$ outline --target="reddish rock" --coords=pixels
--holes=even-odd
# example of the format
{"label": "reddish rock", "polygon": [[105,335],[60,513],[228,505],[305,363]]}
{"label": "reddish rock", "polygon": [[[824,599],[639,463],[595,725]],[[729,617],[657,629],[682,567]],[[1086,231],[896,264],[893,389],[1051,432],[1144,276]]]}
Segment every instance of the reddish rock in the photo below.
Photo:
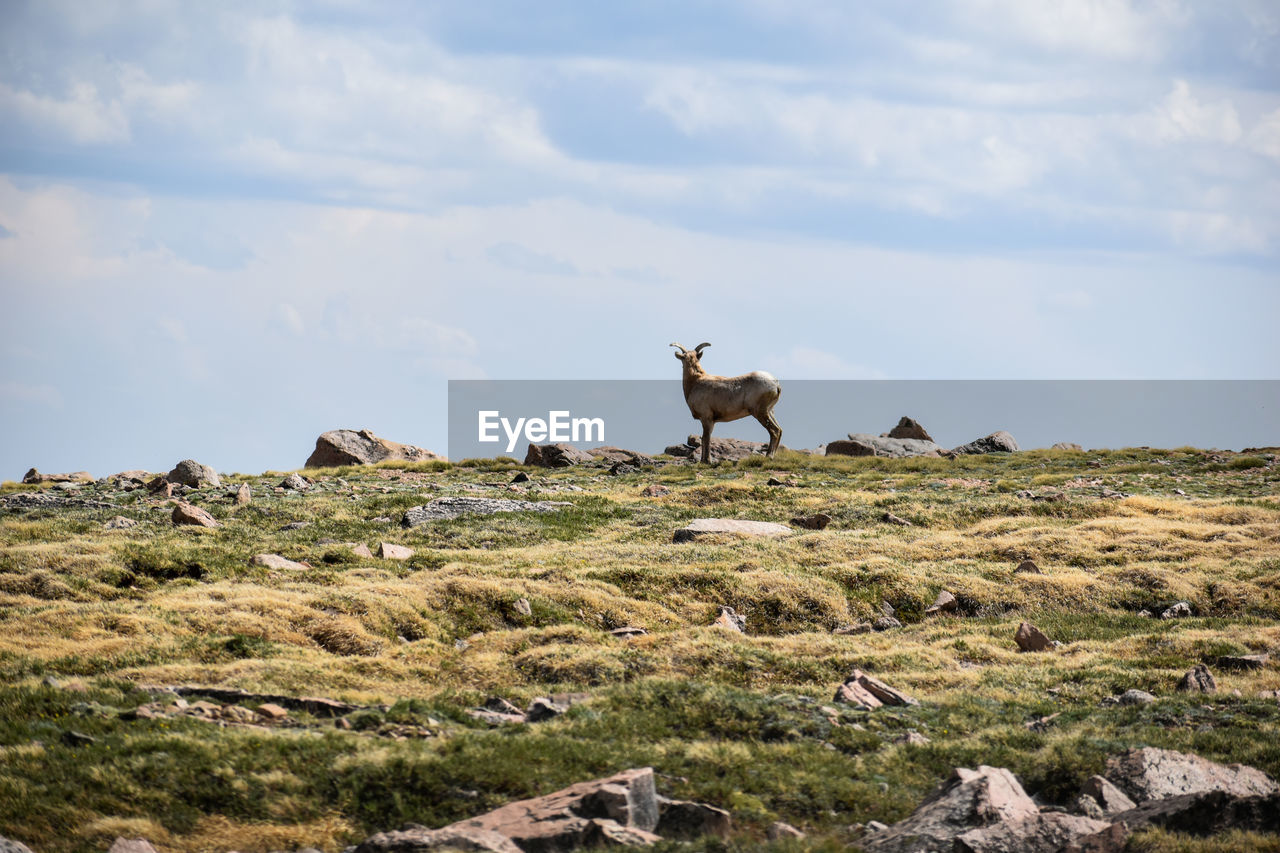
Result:
{"label": "reddish rock", "polygon": [[83,471],[68,473],[42,474],[33,467],[24,476],[22,480],[23,484],[36,484],[78,482],[93,482],[94,478],[89,472]]}
{"label": "reddish rock", "polygon": [[1197,664],[1186,673],[1176,686],[1177,691],[1187,692],[1210,693],[1216,692],[1217,686],[1213,675],[1205,664]]}
{"label": "reddish rock", "polygon": [[925,609],[925,614],[948,613],[955,612],[958,606],[957,600],[953,594],[945,590],[941,590],[932,605]]}
{"label": "reddish rock", "polygon": [[367,429],[357,431],[344,429],[326,432],[317,438],[315,448],[303,467],[309,468],[372,464],[388,460],[401,460],[411,462],[445,460],[442,456],[419,447],[390,441],[377,436]]}
{"label": "reddish rock", "polygon": [[276,554],[257,554],[250,560],[251,564],[277,570],[306,570],[311,567],[305,563],[293,561]]}
{"label": "reddish rock", "polygon": [[219,526],[218,522],[205,510],[190,504],[180,503],[174,507],[171,517],[172,522],[177,525],[190,525],[214,528]]}
{"label": "reddish rock", "polygon": [[405,546],[385,542],[381,542],[378,549],[377,556],[383,559],[402,560],[410,559],[414,554],[414,550]]}
{"label": "reddish rock", "polygon": [[650,484],[641,491],[641,495],[645,497],[661,497],[670,493],[670,489],[664,485],[656,484]]}
{"label": "reddish rock", "polygon": [[913,439],[933,442],[934,440],[918,422],[909,417],[903,416],[895,427],[889,431],[887,437],[898,439]]}
{"label": "reddish rock", "polygon": [[1027,622],[1021,622],[1015,634],[1015,640],[1021,651],[1042,651],[1053,647],[1053,642],[1039,629]]}
{"label": "reddish rock", "polygon": [[243,483],[238,488],[235,495],[235,504],[241,506],[251,504],[252,494],[249,484]]}
{"label": "reddish rock", "polygon": [[589,453],[564,443],[555,443],[543,445],[538,445],[530,443],[528,447],[524,465],[552,468],[569,467],[580,464],[593,461],[594,457]]}

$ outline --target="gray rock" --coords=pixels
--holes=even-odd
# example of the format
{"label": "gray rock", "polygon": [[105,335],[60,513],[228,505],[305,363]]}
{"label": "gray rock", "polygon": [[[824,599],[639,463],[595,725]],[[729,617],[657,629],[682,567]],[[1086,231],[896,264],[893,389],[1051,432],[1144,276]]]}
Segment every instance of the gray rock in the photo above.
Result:
{"label": "gray rock", "polygon": [[103,525],[105,529],[113,530],[118,529],[126,529],[135,527],[139,524],[136,520],[117,515]]}
{"label": "gray rock", "polygon": [[552,468],[569,467],[580,464],[593,461],[594,457],[589,453],[564,443],[557,443],[542,445],[531,444],[528,447],[524,465]]}
{"label": "gray rock", "polygon": [[296,473],[291,473],[283,479],[279,486],[288,490],[305,491],[311,487],[311,482],[306,478]]}
{"label": "gray rock", "polygon": [[1264,668],[1269,661],[1269,653],[1261,653],[1250,655],[1233,655],[1219,656],[1216,660],[1217,665],[1222,669],[1235,670],[1258,670]]}
{"label": "gray rock", "polygon": [[316,446],[303,467],[309,468],[372,464],[387,460],[402,460],[411,462],[437,460],[444,460],[442,456],[419,447],[394,442],[378,437],[368,429],[358,431],[350,430],[336,430],[323,433],[316,441]]}
{"label": "gray rock", "polygon": [[907,527],[913,526],[912,522],[906,519],[900,517],[890,512],[884,512],[880,520],[886,523]]}
{"label": "gray rock", "polygon": [[532,610],[531,605],[527,598],[520,598],[513,605],[514,610],[524,616],[532,616]]}
{"label": "gray rock", "polygon": [[1117,698],[1120,705],[1129,706],[1145,705],[1156,701],[1156,697],[1152,694],[1148,692],[1136,689],[1128,689]]}
{"label": "gray rock", "polygon": [[541,722],[561,715],[568,710],[568,704],[557,702],[549,697],[538,697],[533,700],[525,716],[529,722]]}
{"label": "gray rock", "polygon": [[1192,616],[1193,612],[1188,602],[1180,601],[1163,610],[1160,614],[1161,619],[1183,618]]}
{"label": "gray rock", "polygon": [[719,608],[719,613],[713,625],[742,633],[745,631],[746,620],[745,616],[738,614],[732,607],[721,605]]}
{"label": "gray rock", "polygon": [[1156,799],[1221,790],[1236,797],[1265,796],[1280,792],[1274,781],[1257,769],[1238,764],[1222,765],[1194,755],[1150,747],[1143,747],[1109,759],[1105,777],[1138,804]]}
{"label": "gray rock", "polygon": [[24,476],[22,480],[24,484],[78,483],[94,482],[94,478],[88,471],[82,471],[71,473],[41,474],[33,466]]}
{"label": "gray rock", "polygon": [[1183,692],[1213,693],[1217,691],[1216,679],[1205,664],[1196,664],[1192,669],[1188,671],[1178,683],[1176,689]]}
{"label": "gray rock", "polygon": [[1064,442],[1058,442],[1052,445],[1051,449],[1056,450],[1082,451],[1084,449],[1078,443]]}
{"label": "gray rock", "polygon": [[831,516],[824,513],[818,513],[810,516],[798,516],[791,519],[790,524],[795,527],[811,530],[821,530],[826,528],[832,520]]}
{"label": "gray rock", "polygon": [[32,853],[31,849],[21,842],[3,837],[0,837],[0,853]]}
{"label": "gray rock", "polygon": [[378,557],[383,559],[400,560],[407,560],[414,556],[415,551],[411,548],[396,544],[385,542],[380,542],[377,553]]}
{"label": "gray rock", "polygon": [[[1112,829],[1109,821],[1057,812],[1046,812],[1016,820],[1003,821],[987,826],[971,829],[956,836],[954,840],[954,849],[971,853],[1056,853],[1072,847],[1081,848],[1085,840]],[[1127,835],[1122,826],[1120,836]],[[1110,848],[1118,853],[1121,847]]]}
{"label": "gray rock", "polygon": [[690,801],[673,800],[658,795],[660,817],[655,831],[663,837],[685,840],[694,840],[708,835],[726,839],[730,836],[732,825],[731,817],[728,811],[708,804]]}
{"label": "gray rock", "polygon": [[213,468],[190,459],[180,461],[163,479],[172,483],[184,485],[193,488],[200,488],[207,485],[217,487],[221,485],[220,478]]}
{"label": "gray rock", "polygon": [[571,502],[533,502],[511,499],[460,497],[443,497],[436,499],[425,505],[413,507],[406,511],[400,524],[405,527],[411,527],[438,520],[451,519],[468,514],[484,515],[513,512],[553,512],[567,506],[572,506]]}
{"label": "gray rock", "polygon": [[[765,453],[768,444],[732,438],[719,438],[713,437],[710,444],[709,457],[710,462],[736,461]],[[697,435],[689,435],[684,444],[668,446],[663,450],[666,455],[701,460],[701,437]]]}
{"label": "gray rock", "polygon": [[674,532],[673,542],[679,543],[692,541],[705,536],[720,534],[747,537],[773,537],[784,536],[794,531],[786,525],[769,522],[733,519],[711,518],[695,520]]}
{"label": "gray rock", "polygon": [[872,626],[875,631],[883,631],[902,627],[902,623],[895,617],[891,616],[881,616],[874,620]]}
{"label": "gray rock", "polygon": [[[875,456],[890,458],[898,458],[940,455],[942,448],[931,440],[879,436],[865,433],[849,433],[847,442],[843,441],[830,442],[827,446],[827,455]],[[866,452],[865,448],[870,448],[870,452]]]}
{"label": "gray rock", "polygon": [[925,609],[925,614],[948,613],[955,612],[958,607],[958,602],[954,595],[946,590],[940,591],[932,605]]}
{"label": "gray rock", "polygon": [[1106,814],[1100,805],[1093,797],[1086,794],[1081,794],[1074,803],[1074,811],[1082,816],[1096,820],[1105,820]]}
{"label": "gray rock", "polygon": [[954,448],[951,452],[958,455],[971,454],[981,454],[997,452],[1018,452],[1020,448],[1014,437],[1005,431],[998,431],[987,436],[975,440],[967,444]]}
{"label": "gray rock", "polygon": [[241,506],[250,504],[252,497],[252,491],[248,483],[242,483],[235,492],[234,499],[236,504]]}
{"label": "gray rock", "polygon": [[139,838],[127,839],[122,837],[118,837],[106,853],[158,853],[147,839]]}
{"label": "gray rock", "polygon": [[1082,794],[1090,798],[1100,809],[1104,815],[1111,816],[1129,810],[1135,806],[1133,800],[1106,778],[1100,775],[1095,775],[1087,779],[1082,787]]}
{"label": "gray rock", "polygon": [[279,570],[306,571],[311,567],[303,563],[293,561],[276,554],[264,553],[253,556],[249,562],[253,565],[262,566],[270,569]]}
{"label": "gray rock", "polygon": [[355,853],[426,853],[430,851],[467,851],[471,853],[525,853],[510,838],[493,831],[481,829],[451,828],[432,830],[419,826],[396,831],[380,833],[370,837],[354,848]]}
{"label": "gray rock", "polygon": [[1168,831],[1200,836],[1215,835],[1232,830],[1271,833],[1280,832],[1280,793],[1240,796],[1220,789],[1206,792],[1192,793],[1148,801],[1129,810],[1115,815],[1111,819],[1132,829],[1150,826],[1158,826]]}
{"label": "gray rock", "polygon": [[784,839],[792,839],[801,840],[807,837],[805,833],[788,823],[780,821],[775,821],[767,828],[767,838],[772,841]]}

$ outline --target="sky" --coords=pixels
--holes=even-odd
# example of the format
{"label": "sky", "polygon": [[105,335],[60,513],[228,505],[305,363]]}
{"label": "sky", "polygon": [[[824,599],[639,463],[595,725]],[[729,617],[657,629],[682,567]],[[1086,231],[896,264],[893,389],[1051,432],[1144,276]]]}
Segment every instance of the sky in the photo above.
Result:
{"label": "sky", "polygon": [[[298,468],[323,430],[353,427],[444,452],[448,379],[675,379],[679,369],[667,344],[711,341],[704,366],[724,375],[762,368],[789,379],[1276,379],[1280,354],[1280,8],[1271,0],[1066,0],[623,2],[94,2],[0,2],[0,480],[40,471],[164,469],[189,456],[227,472]],[[879,424],[842,424],[839,433],[887,429]]]}

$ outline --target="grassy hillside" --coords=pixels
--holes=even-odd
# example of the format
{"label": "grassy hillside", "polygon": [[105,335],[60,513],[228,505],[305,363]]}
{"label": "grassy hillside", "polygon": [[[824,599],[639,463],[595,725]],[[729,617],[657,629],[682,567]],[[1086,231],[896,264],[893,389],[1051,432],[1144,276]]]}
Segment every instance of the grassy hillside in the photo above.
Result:
{"label": "grassy hillside", "polygon": [[[901,819],[953,766],[1006,765],[1043,801],[1067,804],[1108,755],[1134,745],[1162,746],[1249,764],[1280,778],[1280,703],[1259,693],[1280,689],[1280,669],[1217,671],[1217,695],[1176,694],[1174,684],[1194,662],[1280,648],[1280,480],[1275,456],[1134,449],[1111,452],[1039,451],[955,459],[830,459],[793,454],[713,467],[676,465],[615,477],[601,467],[529,472],[532,482],[508,487],[519,466],[499,462],[321,470],[308,492],[276,491],[283,474],[236,477],[186,496],[222,522],[216,529],[172,526],[169,506],[146,493],[93,485],[49,493],[89,504],[0,510],[0,833],[43,851],[102,850],[116,835],[145,836],[168,850],[264,851],[313,845],[329,851],[409,820],[433,826],[631,766],[653,765],[663,794],[715,803],[733,811],[736,849],[763,846],[767,824],[783,819],[809,832],[808,840],[771,846],[838,848],[857,838],[856,823]],[[131,708],[178,699],[144,686],[230,686],[263,693],[330,697],[363,706],[342,724],[299,710],[282,725],[221,724],[183,715],[128,719]],[[828,529],[776,539],[672,543],[672,532],[693,517],[725,517],[780,521],[820,511],[834,518]],[[560,513],[465,517],[402,530],[403,510],[446,494],[571,501]],[[494,695],[521,705],[554,691],[590,694],[553,721],[492,728],[464,713]],[[855,711],[830,703],[837,685],[856,666],[920,699],[920,707]],[[1240,835],[1204,842],[1147,832],[1134,850],[1275,849],[1275,838]],[[1012,634],[1027,619],[1063,645],[1050,653],[1019,654]],[[877,617],[888,601],[904,627],[852,636],[833,630]],[[350,546],[388,542],[415,549],[407,562],[357,556]],[[1131,687],[1155,693],[1158,702],[1134,708],[1099,703]],[[272,570],[249,562],[263,552],[310,563],[310,570]],[[711,626],[722,604],[746,616],[746,635]],[[957,614],[927,617],[923,611],[943,588],[958,597]],[[1167,621],[1144,614],[1186,600],[1195,615]],[[252,486],[252,503],[238,507],[232,496],[240,482]],[[140,522],[130,529],[104,529],[117,514]],[[649,631],[626,640],[607,632],[625,625]],[[670,487],[662,498],[640,495],[650,482]],[[1027,557],[1042,574],[1013,571]],[[930,743],[897,743],[913,730]],[[6,483],[0,496],[35,491]],[[1035,731],[1026,723],[1058,713]]]}

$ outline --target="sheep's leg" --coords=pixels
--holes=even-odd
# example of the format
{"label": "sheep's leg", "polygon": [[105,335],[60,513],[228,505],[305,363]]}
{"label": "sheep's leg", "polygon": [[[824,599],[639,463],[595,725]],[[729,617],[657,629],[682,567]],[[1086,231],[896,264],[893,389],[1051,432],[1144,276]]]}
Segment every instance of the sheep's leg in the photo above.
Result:
{"label": "sheep's leg", "polygon": [[782,431],[771,411],[756,416],[756,418],[767,431],[769,435],[770,439],[766,456],[773,457],[779,447]]}
{"label": "sheep's leg", "polygon": [[701,462],[705,464],[710,464],[710,451],[712,430],[715,422],[714,420],[702,420],[703,429],[701,455]]}

